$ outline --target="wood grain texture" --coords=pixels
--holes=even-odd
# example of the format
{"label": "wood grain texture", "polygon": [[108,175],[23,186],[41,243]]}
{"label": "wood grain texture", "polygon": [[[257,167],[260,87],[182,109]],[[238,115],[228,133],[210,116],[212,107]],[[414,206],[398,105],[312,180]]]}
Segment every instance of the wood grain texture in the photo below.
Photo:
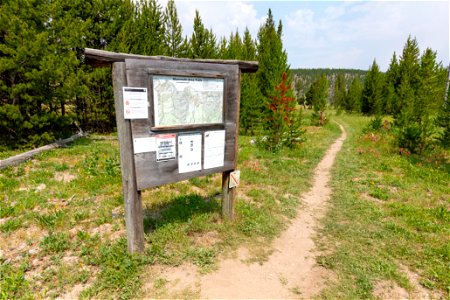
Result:
{"label": "wood grain texture", "polygon": [[122,184],[125,207],[125,218],[127,237],[128,250],[132,253],[142,253],[144,250],[144,239],[143,216],[141,194],[137,187],[136,174],[132,138],[131,120],[125,120],[123,110],[123,87],[127,85],[125,63],[121,62],[117,62],[113,64],[113,82],[116,118],[120,152],[120,159],[122,174]]}
{"label": "wood grain texture", "polygon": [[229,188],[230,176],[230,175],[232,171],[227,171],[222,173],[222,216],[227,219],[232,220],[236,219],[235,218],[235,197],[236,189],[234,188]]}
{"label": "wood grain texture", "polygon": [[118,53],[107,51],[88,48],[84,49],[85,62],[92,65],[97,66],[104,66],[109,65],[115,62],[123,62],[127,59],[141,59],[157,61],[170,62],[190,62],[194,61],[206,64],[214,64],[221,63],[219,64],[237,65],[242,73],[255,73],[258,69],[258,62],[254,61],[228,60],[202,59],[196,59],[178,58],[162,56],[147,56],[132,54],[122,53]]}

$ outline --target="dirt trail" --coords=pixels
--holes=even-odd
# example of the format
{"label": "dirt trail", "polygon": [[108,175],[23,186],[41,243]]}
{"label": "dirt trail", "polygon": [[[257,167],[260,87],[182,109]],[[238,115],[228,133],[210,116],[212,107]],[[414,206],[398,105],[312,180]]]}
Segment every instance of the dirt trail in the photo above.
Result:
{"label": "dirt trail", "polygon": [[[214,272],[203,276],[198,273],[196,267],[190,264],[186,264],[181,266],[156,270],[154,276],[167,279],[166,293],[163,298],[184,298],[188,295],[205,299],[249,299],[256,298],[260,299],[301,298],[308,299],[319,293],[332,273],[317,265],[315,259],[316,253],[313,238],[319,225],[319,220],[324,217],[331,192],[329,185],[331,175],[330,171],[336,156],[347,136],[344,128],[340,125],[342,135],[333,143],[315,170],[312,188],[302,196],[303,205],[299,209],[296,217],[285,232],[272,243],[273,253],[269,256],[268,261],[261,265],[256,263],[249,264],[244,261],[248,259],[247,249],[242,248],[237,251],[237,258],[227,259],[220,262],[218,270]],[[151,294],[154,286],[150,281],[143,289],[143,295]]]}
{"label": "dirt trail", "polygon": [[242,262],[245,258],[245,253],[241,253],[237,259],[228,259],[221,262],[218,271],[201,277],[201,298],[270,298],[309,298],[318,293],[327,279],[327,272],[322,268],[316,265],[314,251],[315,245],[313,239],[319,219],[324,216],[331,191],[329,184],[331,175],[330,170],[346,136],[345,130],[340,124],[342,135],[333,144],[315,170],[313,187],[301,198],[304,204],[298,212],[297,216],[288,229],[277,239],[272,243],[275,251],[263,265],[255,264],[248,265]]}

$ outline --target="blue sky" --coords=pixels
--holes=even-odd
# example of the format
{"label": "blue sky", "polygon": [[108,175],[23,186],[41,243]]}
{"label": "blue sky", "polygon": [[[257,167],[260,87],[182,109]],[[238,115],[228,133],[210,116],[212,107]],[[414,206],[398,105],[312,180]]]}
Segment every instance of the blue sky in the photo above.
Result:
{"label": "blue sky", "polygon": [[[421,51],[429,47],[438,52],[438,60],[447,66],[449,62],[449,1],[443,1],[249,1],[175,1],[178,13],[185,35],[191,36],[195,10],[198,9],[206,27],[212,29],[216,36],[229,36],[230,32],[238,29],[241,34],[247,26],[255,38],[259,28],[266,18],[268,9],[271,8],[276,21],[281,20],[283,24],[283,42],[292,68],[321,68],[326,67],[367,69],[375,58],[383,71],[387,69],[394,50],[400,55],[408,35],[416,37]],[[166,1],[162,0],[160,2],[164,7]]]}

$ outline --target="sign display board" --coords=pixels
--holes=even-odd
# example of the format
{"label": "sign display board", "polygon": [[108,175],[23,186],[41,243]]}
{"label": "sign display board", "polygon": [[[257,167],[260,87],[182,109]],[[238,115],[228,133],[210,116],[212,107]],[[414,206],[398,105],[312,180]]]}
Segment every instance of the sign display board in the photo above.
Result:
{"label": "sign display board", "polygon": [[128,249],[131,252],[143,252],[145,243],[141,190],[148,188],[215,173],[222,173],[222,215],[230,219],[234,219],[234,206],[235,188],[239,183],[239,172],[233,172],[236,168],[241,72],[252,73],[257,71],[258,63],[254,62],[230,60],[192,59],[165,57],[154,57],[105,51],[86,48],[85,53],[85,61],[95,66],[104,66],[112,64],[114,96],[119,143]]}
{"label": "sign display board", "polygon": [[[179,62],[173,64],[158,60],[125,59],[127,86],[142,88],[142,93],[146,92],[147,118],[130,118],[134,149],[134,156],[137,188],[139,190],[210,174],[234,170],[236,166],[236,157],[240,87],[240,70],[238,65],[228,64],[206,64],[193,61]],[[136,98],[141,99],[141,111],[144,106],[144,94]],[[124,99],[129,96],[124,92]]]}
{"label": "sign display board", "polygon": [[153,95],[154,105],[155,127],[165,126],[223,123],[223,105],[224,79],[201,77],[154,76],[153,77]]}

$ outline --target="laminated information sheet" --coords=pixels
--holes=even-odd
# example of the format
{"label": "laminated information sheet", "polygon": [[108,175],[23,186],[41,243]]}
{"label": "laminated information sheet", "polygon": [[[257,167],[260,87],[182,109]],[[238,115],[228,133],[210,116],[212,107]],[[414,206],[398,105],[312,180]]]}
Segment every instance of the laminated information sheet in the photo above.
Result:
{"label": "laminated information sheet", "polygon": [[155,136],[156,144],[156,157],[157,161],[163,161],[173,159],[177,158],[176,157],[176,134],[161,134]]}
{"label": "laminated information sheet", "polygon": [[123,93],[124,115],[124,119],[148,119],[148,99],[147,88],[137,87],[123,87]]}
{"label": "laminated information sheet", "polygon": [[133,139],[134,153],[136,154],[148,152],[152,152],[156,151],[156,144],[155,137],[148,137],[144,138],[135,138]]}
{"label": "laminated information sheet", "polygon": [[189,134],[178,134],[178,167],[179,173],[184,173],[201,170],[202,146],[202,133],[193,133]]}
{"label": "laminated information sheet", "polygon": [[208,169],[212,168],[221,167],[224,165],[225,143],[225,130],[218,130],[214,131],[207,131],[204,133],[205,137],[204,146],[204,169]]}

